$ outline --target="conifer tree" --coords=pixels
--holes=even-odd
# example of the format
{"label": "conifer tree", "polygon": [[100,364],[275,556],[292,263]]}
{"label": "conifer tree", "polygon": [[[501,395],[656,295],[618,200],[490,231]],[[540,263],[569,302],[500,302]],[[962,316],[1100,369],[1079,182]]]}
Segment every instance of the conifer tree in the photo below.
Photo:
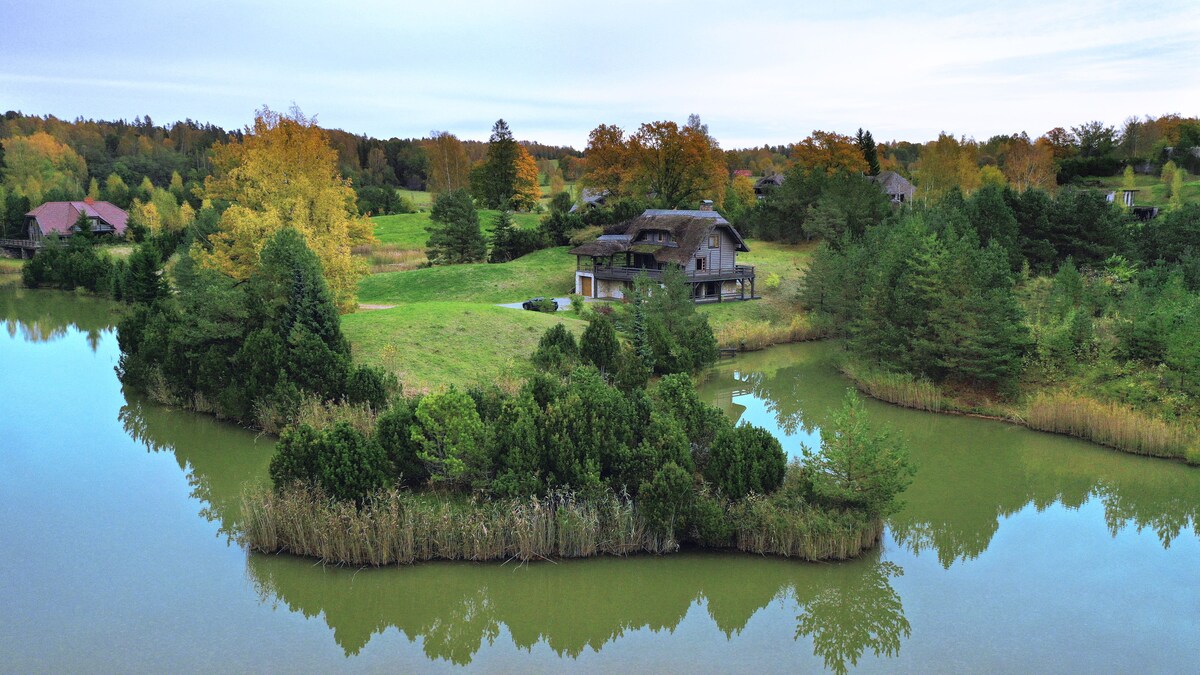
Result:
{"label": "conifer tree", "polygon": [[430,260],[437,264],[454,264],[483,261],[487,254],[487,245],[481,230],[477,212],[469,194],[464,189],[440,193],[434,201],[430,217],[436,226],[429,228],[430,235],[427,246],[427,253]]}
{"label": "conifer tree", "polygon": [[865,131],[859,127],[856,137],[857,144],[863,155],[869,167],[868,174],[873,176],[880,174],[880,167],[877,147],[870,131]]}

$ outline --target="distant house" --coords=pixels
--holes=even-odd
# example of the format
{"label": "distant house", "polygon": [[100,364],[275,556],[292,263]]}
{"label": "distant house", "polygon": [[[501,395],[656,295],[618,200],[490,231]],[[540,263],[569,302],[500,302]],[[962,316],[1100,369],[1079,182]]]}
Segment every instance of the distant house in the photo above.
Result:
{"label": "distant house", "polygon": [[894,171],[889,170],[868,178],[878,184],[883,191],[891,200],[893,204],[903,204],[912,201],[915,193],[915,187],[904,177]]}
{"label": "distant house", "polygon": [[125,211],[108,202],[88,200],[81,201],[57,202],[46,202],[26,214],[26,238],[36,242],[53,233],[63,237],[69,236],[76,231],[75,226],[81,214],[86,215],[91,225],[91,231],[96,234],[122,236],[126,231],[128,216]]}
{"label": "distant house", "polygon": [[739,177],[752,178],[752,172],[748,169],[737,169],[732,172],[733,177]]}
{"label": "distant house", "polygon": [[691,286],[691,296],[697,302],[714,302],[755,298],[755,267],[737,264],[736,253],[750,250],[736,229],[717,212],[710,210],[657,210],[651,209],[633,219],[609,228],[597,239],[569,251],[577,257],[576,293],[585,297],[619,299],[632,288],[633,279],[641,273],[658,280],[670,265],[682,268]]}
{"label": "distant house", "polygon": [[576,212],[582,209],[598,208],[604,206],[610,194],[608,190],[594,190],[590,188],[584,188],[581,193],[580,203],[572,206],[569,212]]}
{"label": "distant house", "polygon": [[777,173],[772,175],[763,177],[757,180],[754,185],[754,192],[759,198],[763,198],[770,192],[783,184],[785,175]]}

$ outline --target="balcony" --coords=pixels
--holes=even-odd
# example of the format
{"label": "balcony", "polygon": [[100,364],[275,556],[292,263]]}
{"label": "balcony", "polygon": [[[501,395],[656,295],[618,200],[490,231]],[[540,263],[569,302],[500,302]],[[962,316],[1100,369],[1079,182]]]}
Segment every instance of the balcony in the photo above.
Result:
{"label": "balcony", "polygon": [[[685,275],[689,282],[702,282],[752,279],[756,276],[754,266],[737,265],[733,268],[714,270],[685,270]],[[631,280],[640,274],[645,274],[651,279],[661,279],[664,270],[630,267],[607,267],[599,266],[590,270],[596,279],[611,280]],[[590,271],[585,268],[579,271]]]}

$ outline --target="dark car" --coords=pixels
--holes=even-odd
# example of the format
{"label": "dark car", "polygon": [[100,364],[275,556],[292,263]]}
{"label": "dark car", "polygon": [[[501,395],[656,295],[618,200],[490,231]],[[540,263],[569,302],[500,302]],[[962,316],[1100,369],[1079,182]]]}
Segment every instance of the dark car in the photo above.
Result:
{"label": "dark car", "polygon": [[543,297],[534,297],[522,303],[522,309],[527,310],[550,312],[557,311],[558,307],[557,302],[552,299],[548,299]]}

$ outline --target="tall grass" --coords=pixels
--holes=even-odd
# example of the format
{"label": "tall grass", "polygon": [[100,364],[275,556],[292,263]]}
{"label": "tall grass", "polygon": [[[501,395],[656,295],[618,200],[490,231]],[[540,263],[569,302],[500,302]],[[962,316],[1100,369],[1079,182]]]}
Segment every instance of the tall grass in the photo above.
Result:
{"label": "tall grass", "polygon": [[725,323],[714,329],[714,335],[720,347],[754,351],[778,344],[807,341],[824,338],[828,334],[823,330],[816,328],[806,316],[794,316],[788,324],[774,324],[769,321],[736,320]]}
{"label": "tall grass", "polygon": [[623,555],[640,552],[662,553],[676,549],[676,541],[656,537],[649,533],[631,503],[613,496],[584,500],[566,492],[541,499],[464,500],[428,493],[393,491],[380,493],[359,509],[352,503],[338,503],[299,486],[278,491],[252,490],[243,496],[245,523],[243,538],[253,551],[285,552],[355,565],[407,564],[437,559],[472,561],[584,557],[602,554]]}
{"label": "tall grass", "polygon": [[421,249],[415,249],[397,244],[379,244],[373,245],[356,246],[352,249],[352,253],[357,256],[365,257],[371,274],[405,271],[419,268],[428,261],[425,251]]}
{"label": "tall grass", "polygon": [[868,517],[863,513],[847,511],[829,511],[810,506],[798,507],[782,507],[769,497],[752,495],[731,508],[731,515],[736,525],[736,545],[739,550],[762,554],[772,554],[812,561],[853,558],[876,545],[880,540],[884,527],[882,519]]}
{"label": "tall grass", "polygon": [[1195,434],[1179,425],[1167,423],[1118,404],[1103,403],[1090,399],[1062,393],[1038,395],[1027,407],[1023,416],[1024,423],[1032,429],[1074,436],[1131,453],[1170,458],[1185,458],[1187,446]]}
{"label": "tall grass", "polygon": [[946,407],[942,395],[937,386],[927,380],[916,378],[906,373],[896,373],[873,368],[851,361],[846,361],[839,364],[840,371],[855,383],[857,387],[874,398],[906,407],[940,413]]}
{"label": "tall grass", "polygon": [[[331,500],[316,491],[297,485],[277,491],[256,487],[243,494],[244,527],[241,538],[252,550],[269,553],[284,552],[350,565],[408,564],[439,559],[479,561],[518,559],[522,561],[643,553],[661,554],[678,550],[679,542],[672,536],[658,536],[646,526],[634,504],[611,493],[585,500],[572,493],[557,493],[544,498],[512,499],[470,499],[432,493],[395,490],[379,493],[360,508],[351,503]],[[781,507],[766,497],[750,497],[730,508],[738,550],[813,560],[852,558],[878,543],[883,523],[852,512],[829,512],[807,506],[797,510]]]}

